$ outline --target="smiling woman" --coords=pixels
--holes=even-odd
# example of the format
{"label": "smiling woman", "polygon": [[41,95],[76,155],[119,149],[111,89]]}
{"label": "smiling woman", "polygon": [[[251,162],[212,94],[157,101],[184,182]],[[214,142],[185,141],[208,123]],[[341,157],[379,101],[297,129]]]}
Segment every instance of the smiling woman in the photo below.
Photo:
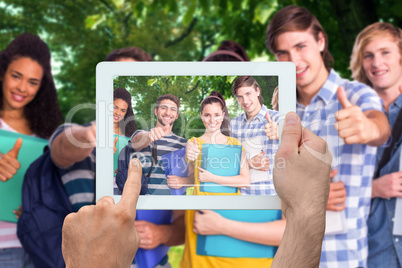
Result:
{"label": "smiling woman", "polygon": [[129,137],[134,133],[137,128],[135,121],[134,114],[132,107],[131,95],[126,89],[122,88],[116,88],[113,93],[113,97],[114,101],[113,102],[114,106],[113,115],[113,130],[115,134],[124,136]]}
{"label": "smiling woman", "polygon": [[[15,38],[6,49],[0,52],[0,129],[43,138],[48,138],[63,119],[58,104],[56,91],[51,73],[50,58],[50,52],[47,46],[39,37],[29,34],[24,34]],[[17,227],[15,223],[0,221],[0,267],[33,267],[16,234]],[[18,139],[13,149],[6,153],[1,147],[0,152],[5,154],[0,159],[0,180],[4,182],[13,178],[21,164],[17,159],[19,149],[22,145]],[[15,148],[17,153],[12,152]]]}

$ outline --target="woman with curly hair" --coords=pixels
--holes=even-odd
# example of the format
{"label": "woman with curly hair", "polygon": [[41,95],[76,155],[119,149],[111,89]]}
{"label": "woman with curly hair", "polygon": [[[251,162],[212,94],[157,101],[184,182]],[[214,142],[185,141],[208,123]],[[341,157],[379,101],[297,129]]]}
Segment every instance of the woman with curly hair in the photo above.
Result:
{"label": "woman with curly hair", "polygon": [[113,93],[113,121],[114,143],[114,194],[117,195],[121,193],[115,181],[118,168],[118,160],[119,154],[123,147],[127,145],[131,137],[136,130],[137,126],[135,122],[134,113],[132,108],[131,95],[126,89],[122,88],[116,88]]}
{"label": "woman with curly hair", "polygon": [[134,113],[132,108],[131,95],[126,89],[122,88],[116,88],[113,93],[113,97],[114,101],[113,102],[114,106],[113,115],[114,128],[113,129],[115,134],[124,136],[129,137],[136,131],[137,127],[135,122]]}
{"label": "woman with curly hair", "polygon": [[[59,108],[55,86],[51,72],[50,53],[48,46],[38,37],[30,34],[25,33],[17,37],[10,43],[6,49],[0,52],[0,129],[38,137],[48,139],[53,132],[62,120],[62,115]],[[18,239],[16,233],[17,225],[13,223],[0,221],[0,267],[33,267],[33,266]],[[0,180],[4,182],[12,178],[20,164],[16,158],[11,157],[8,153],[4,152],[5,154],[0,156]],[[21,142],[17,140],[15,147],[21,146]]]}

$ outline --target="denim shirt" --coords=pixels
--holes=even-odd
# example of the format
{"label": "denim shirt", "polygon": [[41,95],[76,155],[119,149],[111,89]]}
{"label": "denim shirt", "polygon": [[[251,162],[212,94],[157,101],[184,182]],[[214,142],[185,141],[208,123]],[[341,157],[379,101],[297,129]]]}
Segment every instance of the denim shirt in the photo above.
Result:
{"label": "denim shirt", "polygon": [[[384,198],[374,198],[371,205],[371,209],[368,221],[368,242],[369,246],[368,267],[400,267],[402,264],[402,236],[392,235],[395,212],[396,198],[382,199]],[[399,167],[401,151],[402,135],[395,145],[392,151],[390,161],[380,170],[380,177],[384,175],[399,171]],[[388,119],[392,128],[394,127],[397,117],[402,106],[402,93],[393,104],[391,104],[389,108]],[[384,147],[379,147],[377,154],[377,165],[381,158],[385,149]]]}

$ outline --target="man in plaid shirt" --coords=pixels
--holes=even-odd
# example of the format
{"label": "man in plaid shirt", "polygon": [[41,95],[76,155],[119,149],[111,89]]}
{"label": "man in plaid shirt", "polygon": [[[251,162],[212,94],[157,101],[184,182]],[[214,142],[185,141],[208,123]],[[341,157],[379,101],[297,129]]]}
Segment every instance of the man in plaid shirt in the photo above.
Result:
{"label": "man in plaid shirt", "polygon": [[343,211],[346,218],[344,225],[344,230],[338,230],[331,234],[326,234],[323,241],[320,267],[366,267],[368,250],[367,243],[367,220],[370,206],[372,177],[374,172],[376,148],[371,146],[379,146],[386,142],[390,134],[390,128],[386,117],[382,111],[381,101],[377,94],[369,87],[361,83],[353,82],[340,78],[330,66],[333,60],[328,48],[328,40],[327,35],[318,21],[307,9],[295,6],[289,6],[276,13],[267,28],[266,45],[275,56],[278,61],[292,61],[296,66],[297,104],[297,111],[304,126],[326,140],[334,157],[332,165],[332,179],[327,210]]}
{"label": "man in plaid shirt", "polygon": [[241,142],[243,146],[247,145],[261,149],[261,153],[254,156],[248,155],[249,161],[249,168],[268,172],[268,176],[263,180],[257,177],[251,175],[251,182],[250,187],[241,187],[240,191],[242,195],[276,195],[272,178],[272,169],[274,162],[274,158],[275,154],[278,149],[278,112],[267,108],[263,103],[263,99],[261,95],[261,89],[255,79],[249,76],[240,76],[234,82],[232,88],[232,93],[236,98],[239,104],[245,112],[230,121],[230,134]]}

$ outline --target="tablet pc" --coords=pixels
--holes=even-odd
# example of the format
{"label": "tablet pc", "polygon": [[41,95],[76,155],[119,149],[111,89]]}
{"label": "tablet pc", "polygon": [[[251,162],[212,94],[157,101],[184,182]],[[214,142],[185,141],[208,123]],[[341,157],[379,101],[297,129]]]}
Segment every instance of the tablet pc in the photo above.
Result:
{"label": "tablet pc", "polygon": [[[189,127],[200,119],[199,114],[199,104],[212,90],[221,91],[217,87],[227,87],[239,76],[251,76],[260,82],[263,96],[271,96],[275,87],[279,87],[279,104],[278,121],[280,134],[285,116],[289,111],[295,111],[296,103],[296,77],[294,64],[289,62],[102,62],[97,65],[96,72],[96,118],[97,122],[96,185],[96,201],[105,196],[112,196],[117,203],[121,196],[115,189],[113,179],[113,143],[114,139],[113,128],[113,89],[124,86],[132,95],[133,108],[138,128],[146,131],[156,126],[156,118],[154,112],[155,106],[147,104],[154,103],[159,95],[172,93],[181,96],[181,105],[179,111],[179,117],[174,124],[173,130],[177,135],[185,138],[198,137],[202,135],[202,129]],[[192,186],[188,185],[184,195],[164,194],[153,194],[141,195],[137,205],[137,209],[167,209],[171,210],[186,209],[280,209],[280,199],[275,195],[193,195],[191,191]],[[237,102],[235,97],[224,94],[231,118],[238,116],[244,112]],[[269,159],[273,162],[274,155],[270,155]]]}

